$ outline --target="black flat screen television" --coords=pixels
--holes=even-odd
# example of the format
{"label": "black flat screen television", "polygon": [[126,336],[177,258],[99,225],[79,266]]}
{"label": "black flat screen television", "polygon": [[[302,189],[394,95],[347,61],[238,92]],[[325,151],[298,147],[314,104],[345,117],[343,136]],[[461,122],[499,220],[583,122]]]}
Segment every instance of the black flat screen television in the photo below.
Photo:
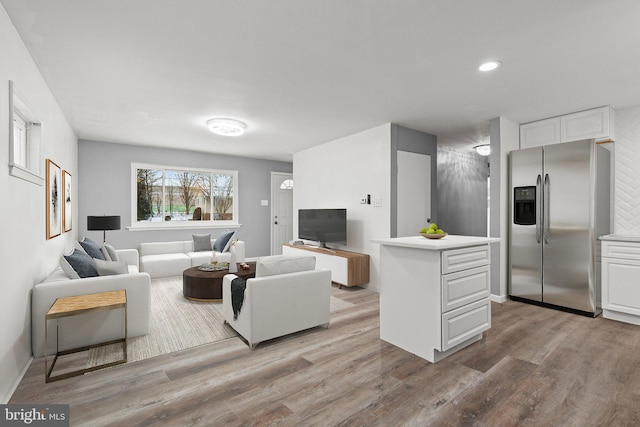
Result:
{"label": "black flat screen television", "polygon": [[298,239],[309,240],[319,242],[321,247],[326,247],[325,243],[335,243],[347,245],[347,226],[346,209],[299,209],[298,214]]}

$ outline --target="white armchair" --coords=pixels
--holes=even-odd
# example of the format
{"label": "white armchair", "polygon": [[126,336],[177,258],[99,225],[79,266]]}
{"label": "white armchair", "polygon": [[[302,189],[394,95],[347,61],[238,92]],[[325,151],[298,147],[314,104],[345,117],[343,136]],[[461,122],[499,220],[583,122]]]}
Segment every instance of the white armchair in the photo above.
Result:
{"label": "white armchair", "polygon": [[225,321],[244,338],[252,350],[260,342],[318,326],[329,327],[331,280],[331,270],[315,270],[315,256],[270,256],[257,259],[256,278],[246,280],[243,303],[236,319],[233,312],[231,283],[237,276],[233,274],[226,275],[223,280],[223,314]]}

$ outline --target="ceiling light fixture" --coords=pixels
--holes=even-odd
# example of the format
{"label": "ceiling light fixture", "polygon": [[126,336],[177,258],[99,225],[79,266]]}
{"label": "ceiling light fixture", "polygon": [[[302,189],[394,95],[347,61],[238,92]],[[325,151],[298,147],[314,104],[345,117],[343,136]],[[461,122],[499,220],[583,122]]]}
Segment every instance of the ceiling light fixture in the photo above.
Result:
{"label": "ceiling light fixture", "polygon": [[489,144],[482,144],[473,147],[479,155],[486,156],[488,156],[490,154],[491,150],[491,148]]}
{"label": "ceiling light fixture", "polygon": [[495,70],[497,68],[502,64],[500,61],[496,60],[492,60],[484,63],[480,65],[478,69],[483,72]]}
{"label": "ceiling light fixture", "polygon": [[239,136],[244,133],[246,128],[246,124],[240,121],[234,119],[222,118],[215,118],[209,120],[206,122],[209,130],[213,133],[218,135],[227,136]]}

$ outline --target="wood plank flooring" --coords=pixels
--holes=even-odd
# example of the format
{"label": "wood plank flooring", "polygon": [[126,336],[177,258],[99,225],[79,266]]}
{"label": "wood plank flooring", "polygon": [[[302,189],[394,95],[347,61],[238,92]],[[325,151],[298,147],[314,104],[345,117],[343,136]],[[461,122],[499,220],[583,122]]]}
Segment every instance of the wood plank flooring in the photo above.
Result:
{"label": "wood plank flooring", "polygon": [[379,294],[363,289],[334,287],[332,294],[355,305],[331,314],[330,329],[317,328],[260,344],[253,352],[238,338],[107,369],[50,384],[44,384],[44,359],[35,359],[9,403],[70,403],[71,426],[264,426],[271,425],[294,426],[407,426],[640,426],[640,327],[599,318],[594,319],[515,302],[492,305],[492,329],[478,342],[434,365],[379,339]]}

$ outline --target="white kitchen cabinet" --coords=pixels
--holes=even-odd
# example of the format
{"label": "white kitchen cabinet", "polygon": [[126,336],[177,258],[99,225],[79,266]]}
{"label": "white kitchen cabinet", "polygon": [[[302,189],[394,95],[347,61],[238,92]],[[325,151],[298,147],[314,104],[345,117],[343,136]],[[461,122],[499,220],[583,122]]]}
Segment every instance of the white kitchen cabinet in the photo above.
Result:
{"label": "white kitchen cabinet", "polygon": [[552,144],[560,143],[560,129],[561,125],[560,121],[560,117],[546,119],[520,125],[520,149],[549,145]]}
{"label": "white kitchen cabinet", "polygon": [[567,142],[588,139],[594,139],[598,140],[607,139],[613,139],[613,127],[614,113],[612,107],[607,106],[565,115],[560,117],[561,121],[561,127],[560,142]]}
{"label": "white kitchen cabinet", "polygon": [[603,316],[606,318],[640,325],[640,238],[611,235],[602,238],[602,300]]}
{"label": "white kitchen cabinet", "polygon": [[600,141],[614,139],[614,110],[609,106],[596,108],[527,123],[520,125],[520,149],[587,139],[593,139]]}
{"label": "white kitchen cabinet", "polygon": [[490,256],[489,243],[500,239],[450,235],[440,240],[429,240],[419,236],[375,240],[380,246],[380,338],[434,363],[482,338],[482,333],[491,327],[490,277]]}
{"label": "white kitchen cabinet", "polygon": [[453,348],[473,338],[486,330],[490,329],[491,323],[491,307],[489,298],[483,299],[443,314],[442,333],[442,350],[445,351]]}

